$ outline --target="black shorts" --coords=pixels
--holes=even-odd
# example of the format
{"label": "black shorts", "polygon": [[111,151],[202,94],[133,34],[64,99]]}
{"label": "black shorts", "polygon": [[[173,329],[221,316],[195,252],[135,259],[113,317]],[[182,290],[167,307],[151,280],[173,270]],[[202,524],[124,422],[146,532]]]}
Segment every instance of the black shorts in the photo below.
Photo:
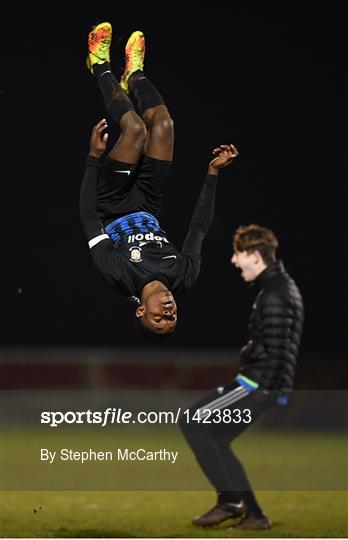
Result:
{"label": "black shorts", "polygon": [[108,156],[104,162],[98,184],[97,195],[97,208],[99,216],[104,226],[124,215],[140,211],[148,212],[158,219],[162,210],[164,194],[172,162],[170,161],[158,160],[144,155],[138,165],[131,165],[121,162],[113,160]]}

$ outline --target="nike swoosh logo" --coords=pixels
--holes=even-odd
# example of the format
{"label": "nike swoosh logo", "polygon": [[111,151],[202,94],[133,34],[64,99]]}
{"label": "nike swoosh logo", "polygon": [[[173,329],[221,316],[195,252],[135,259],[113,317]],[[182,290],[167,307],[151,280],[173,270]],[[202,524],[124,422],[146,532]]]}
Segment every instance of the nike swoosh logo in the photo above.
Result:
{"label": "nike swoosh logo", "polygon": [[168,256],[162,257],[162,259],[177,258],[177,256],[175,255],[172,255]]}
{"label": "nike swoosh logo", "polygon": [[129,175],[131,174],[131,171],[129,170],[114,170],[113,172],[117,173],[121,173]]}

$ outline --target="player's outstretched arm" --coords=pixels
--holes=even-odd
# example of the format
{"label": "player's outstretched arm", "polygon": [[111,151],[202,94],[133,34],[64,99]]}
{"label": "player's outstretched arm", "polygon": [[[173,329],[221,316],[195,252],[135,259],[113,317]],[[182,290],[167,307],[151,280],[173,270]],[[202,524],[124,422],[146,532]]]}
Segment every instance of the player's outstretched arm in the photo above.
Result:
{"label": "player's outstretched arm", "polygon": [[195,210],[192,217],[189,230],[185,239],[182,252],[190,253],[200,256],[202,244],[212,222],[214,214],[215,204],[215,197],[217,182],[217,175],[221,169],[231,164],[239,154],[234,145],[230,144],[228,145],[221,145],[213,150],[213,158],[209,164],[207,174],[204,180],[200,194],[196,204]]}
{"label": "player's outstretched arm", "polygon": [[97,192],[97,187],[100,165],[100,159],[106,149],[107,139],[107,133],[104,132],[107,127],[106,119],[103,119],[94,126],[90,141],[90,148],[80,192],[80,214],[82,223],[88,242],[103,234],[102,227],[97,212],[96,204]]}

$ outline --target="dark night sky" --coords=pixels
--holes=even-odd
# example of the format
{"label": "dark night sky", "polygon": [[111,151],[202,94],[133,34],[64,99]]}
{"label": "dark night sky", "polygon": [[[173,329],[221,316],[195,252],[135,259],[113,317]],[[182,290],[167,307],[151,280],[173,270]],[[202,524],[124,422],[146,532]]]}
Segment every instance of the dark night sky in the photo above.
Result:
{"label": "dark night sky", "polygon": [[92,24],[108,19],[113,24],[115,45],[112,60],[116,75],[122,73],[123,47],[131,31],[141,28],[147,37],[146,73],[163,93],[176,125],[175,165],[172,172],[162,224],[172,242],[180,248],[212,149],[218,143],[233,142],[241,152],[238,162],[221,174],[217,198],[216,217],[204,247],[202,273],[193,290],[179,300],[180,320],[176,334],[165,347],[238,347],[246,337],[246,323],[255,292],[247,288],[229,262],[233,231],[238,225],[256,222],[273,228],[280,240],[279,254],[302,290],[306,309],[304,347],[311,350],[338,350],[345,332],[346,309],[344,305],[345,269],[342,264],[345,248],[340,239],[342,213],[338,210],[343,184],[343,141],[339,130],[343,115],[344,25],[341,13],[290,7],[282,1],[265,10],[221,6],[197,12],[194,17],[183,15],[182,9],[132,13],[136,9],[44,10],[3,13],[1,105],[3,139],[2,174],[2,342],[6,345],[88,345],[143,346],[143,339],[134,332],[131,321],[132,308],[94,272],[79,221],[78,197],[92,124],[105,115],[96,83],[85,67],[86,38]]}

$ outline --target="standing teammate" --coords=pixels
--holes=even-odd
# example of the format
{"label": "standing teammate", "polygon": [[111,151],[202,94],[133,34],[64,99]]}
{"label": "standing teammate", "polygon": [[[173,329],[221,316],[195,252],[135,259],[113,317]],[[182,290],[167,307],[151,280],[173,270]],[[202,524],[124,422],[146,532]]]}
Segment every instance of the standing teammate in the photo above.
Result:
{"label": "standing teammate", "polygon": [[242,271],[242,278],[247,282],[254,282],[258,292],[249,323],[249,341],[241,350],[240,371],[235,379],[222,385],[191,408],[190,423],[182,416],[180,426],[202,469],[217,491],[217,504],[209,511],[192,522],[199,526],[212,526],[231,518],[243,517],[235,529],[269,529],[272,523],[263,513],[255,497],[242,465],[230,447],[230,443],[248,427],[266,409],[275,403],[285,404],[293,386],[295,369],[303,322],[303,306],[300,293],[293,279],[287,274],[281,261],[276,260],[277,239],[272,231],[255,224],[237,228],[234,237],[234,253],[230,262]]}
{"label": "standing teammate", "polygon": [[109,23],[101,23],[90,32],[88,40],[89,52],[87,64],[92,73],[96,76],[108,114],[119,127],[121,134],[102,165],[99,161],[107,146],[106,120],[102,120],[94,128],[80,195],[80,213],[94,264],[101,272],[106,280],[122,294],[138,304],[135,313],[138,327],[142,332],[152,336],[163,337],[174,331],[177,321],[177,307],[173,294],[178,295],[189,289],[198,277],[202,244],[213,218],[218,171],[232,162],[239,154],[233,145],[222,145],[214,150],[181,253],[169,242],[158,221],[162,208],[164,191],[172,160],[174,136],[172,120],[161,95],[145,75],[143,69],[145,50],[144,35],[138,31],[133,33],[127,42],[125,71],[119,84],[111,71],[109,53],[113,29]]}

